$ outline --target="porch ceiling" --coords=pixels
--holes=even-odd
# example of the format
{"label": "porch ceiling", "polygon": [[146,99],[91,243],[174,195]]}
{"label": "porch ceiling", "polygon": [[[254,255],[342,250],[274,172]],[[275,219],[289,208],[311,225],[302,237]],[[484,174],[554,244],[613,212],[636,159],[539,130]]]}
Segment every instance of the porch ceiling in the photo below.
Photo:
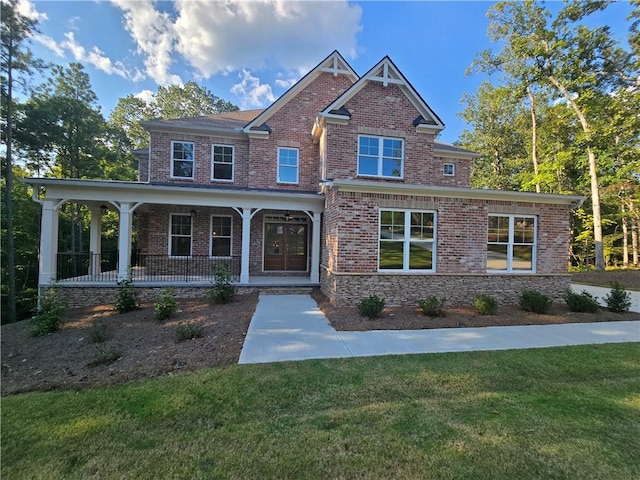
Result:
{"label": "porch ceiling", "polygon": [[36,188],[45,187],[45,199],[70,200],[86,202],[104,202],[201,206],[211,206],[245,208],[292,209],[294,204],[296,210],[303,210],[319,213],[323,212],[324,196],[318,193],[231,187],[223,187],[211,185],[150,184],[134,182],[99,180],[38,178],[26,178],[20,180]]}

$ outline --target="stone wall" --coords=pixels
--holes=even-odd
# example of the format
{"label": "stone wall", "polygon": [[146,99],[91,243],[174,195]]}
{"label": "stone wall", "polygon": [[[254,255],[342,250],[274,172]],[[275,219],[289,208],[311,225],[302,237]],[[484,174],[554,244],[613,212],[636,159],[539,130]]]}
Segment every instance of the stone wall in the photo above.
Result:
{"label": "stone wall", "polygon": [[395,274],[347,274],[331,273],[325,268],[321,268],[321,291],[337,306],[355,306],[363,298],[376,294],[385,298],[387,305],[397,306],[404,305],[415,305],[417,300],[432,295],[446,298],[446,306],[472,305],[474,295],[485,294],[495,297],[500,304],[517,304],[521,293],[526,290],[536,290],[557,301],[561,299],[565,289],[570,287],[570,275],[502,275],[498,274],[472,275],[441,275]]}

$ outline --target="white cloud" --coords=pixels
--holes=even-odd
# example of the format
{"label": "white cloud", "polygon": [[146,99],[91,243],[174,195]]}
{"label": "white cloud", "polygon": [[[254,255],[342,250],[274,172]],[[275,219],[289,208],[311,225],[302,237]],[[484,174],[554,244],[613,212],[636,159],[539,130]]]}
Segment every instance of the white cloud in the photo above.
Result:
{"label": "white cloud", "polygon": [[304,73],[332,50],[337,49],[347,56],[355,57],[357,44],[356,35],[361,29],[361,7],[343,1],[315,2],[276,0],[211,2],[206,0],[176,0],[178,15],[174,28],[177,49],[205,79],[215,74],[234,71],[249,67],[254,70],[280,68]]}
{"label": "white cloud", "polygon": [[62,47],[52,38],[48,36],[41,34],[36,33],[31,37],[35,42],[39,43],[52,51],[56,56],[60,57],[64,57],[64,51]]}
{"label": "white cloud", "polygon": [[294,77],[295,78],[290,78],[286,79],[278,78],[275,79],[275,84],[280,87],[285,88],[289,88],[295,84],[298,80],[298,78]]}
{"label": "white cloud", "polygon": [[155,99],[154,94],[151,90],[145,89],[134,95],[134,97],[138,98],[142,100],[148,105],[151,103],[155,103]]}
{"label": "white cloud", "polygon": [[81,62],[91,64],[96,68],[108,74],[115,74],[125,78],[130,78],[122,62],[114,62],[104,54],[101,50],[94,46],[89,52],[76,41],[73,32],[67,32],[65,35],[66,40],[60,43],[59,47],[69,50],[72,54],[75,60]]}
{"label": "white cloud", "polygon": [[156,10],[152,1],[148,0],[135,1],[131,0],[112,0],[112,3],[124,11],[125,27],[137,45],[138,52],[145,56],[144,63],[146,73],[158,83],[162,85],[183,83],[179,76],[170,73],[170,68],[173,62],[172,57],[176,40],[173,22],[168,14]]}
{"label": "white cloud", "polygon": [[17,4],[17,10],[19,14],[25,17],[38,22],[42,21],[47,20],[48,16],[44,13],[38,12],[34,5],[28,0],[19,0]]}
{"label": "white cloud", "polygon": [[242,109],[261,107],[271,103],[276,99],[272,92],[272,87],[268,84],[261,84],[259,78],[251,75],[249,70],[243,69],[239,77],[242,79],[240,83],[236,84],[231,88],[231,92],[237,95],[240,99],[240,105]]}

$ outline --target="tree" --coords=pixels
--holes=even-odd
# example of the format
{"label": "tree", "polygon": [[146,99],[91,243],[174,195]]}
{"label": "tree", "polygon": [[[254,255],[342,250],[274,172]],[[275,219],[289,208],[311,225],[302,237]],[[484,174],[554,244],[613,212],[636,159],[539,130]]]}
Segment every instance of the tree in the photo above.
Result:
{"label": "tree", "polygon": [[30,73],[33,68],[38,68],[41,64],[34,59],[30,51],[25,45],[28,38],[35,31],[36,21],[18,14],[17,7],[17,0],[9,0],[0,3],[1,29],[1,43],[2,101],[4,108],[4,140],[6,145],[4,202],[6,233],[6,269],[8,285],[8,293],[7,316],[10,322],[16,320],[15,246],[14,241],[14,211],[12,198],[13,184],[13,139],[14,115],[14,101],[13,94],[15,81],[20,79],[21,75]]}
{"label": "tree", "polygon": [[501,70],[513,76],[520,83],[554,88],[574,112],[582,131],[580,140],[584,146],[588,160],[597,269],[604,269],[605,264],[602,237],[602,225],[598,173],[598,165],[594,143],[599,133],[595,128],[593,117],[594,107],[608,95],[612,86],[623,78],[635,78],[628,71],[628,58],[615,42],[607,26],[590,28],[580,22],[591,13],[606,8],[608,2],[597,1],[568,3],[550,24],[551,14],[546,8],[530,0],[525,2],[500,2],[489,10],[488,15],[491,20],[490,30],[493,40],[503,43],[504,47],[496,53],[490,51],[482,52],[475,64],[489,72]]}

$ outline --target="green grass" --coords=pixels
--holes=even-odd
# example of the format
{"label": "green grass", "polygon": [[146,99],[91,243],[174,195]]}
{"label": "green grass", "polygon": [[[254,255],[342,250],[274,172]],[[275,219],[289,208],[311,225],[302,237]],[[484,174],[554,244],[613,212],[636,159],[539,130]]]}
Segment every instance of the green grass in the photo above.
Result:
{"label": "green grass", "polygon": [[270,479],[366,478],[381,479],[489,479],[627,479],[640,478],[640,362],[638,343],[549,349],[328,360],[228,367],[92,390],[25,394],[2,398],[2,478],[64,479],[85,478],[199,478]]}

